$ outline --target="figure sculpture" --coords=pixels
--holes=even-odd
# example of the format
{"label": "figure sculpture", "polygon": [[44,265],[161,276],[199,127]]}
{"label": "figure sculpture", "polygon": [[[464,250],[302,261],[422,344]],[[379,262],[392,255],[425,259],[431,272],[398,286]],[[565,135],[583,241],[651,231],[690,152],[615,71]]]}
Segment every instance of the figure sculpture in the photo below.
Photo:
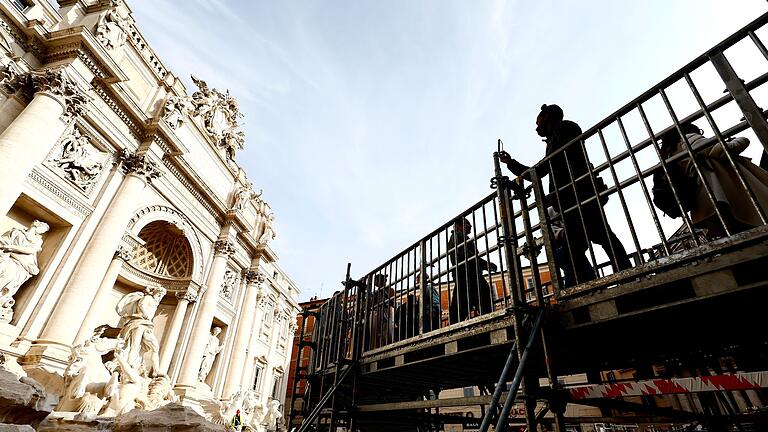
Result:
{"label": "figure sculpture", "polygon": [[117,303],[116,310],[124,323],[118,336],[125,344],[123,350],[125,354],[125,360],[132,365],[139,365],[139,373],[153,378],[162,374],[159,367],[159,343],[154,333],[154,325],[152,321],[160,302],[166,293],[165,289],[159,286],[155,287],[146,287],[145,292],[134,292],[126,295]]}
{"label": "figure sculpture", "polygon": [[222,297],[231,300],[235,291],[238,280],[237,273],[233,271],[228,269],[225,274],[220,293]]}
{"label": "figure sculpture", "polygon": [[263,190],[261,190],[257,193],[253,191],[250,185],[240,186],[235,194],[234,201],[232,209],[234,210],[241,211],[245,209],[248,204],[254,200],[259,200],[263,193]]}
{"label": "figure sculpture", "polygon": [[49,230],[48,224],[35,219],[27,229],[19,228],[13,228],[0,236],[0,322],[10,322],[13,316],[14,296],[22,285],[31,277],[39,273],[37,254],[42,250],[43,240],[42,235]]}
{"label": "figure sculpture", "polygon": [[107,10],[100,15],[97,24],[95,32],[95,36],[98,42],[102,44],[107,50],[112,50],[121,47],[127,39],[127,34],[125,20],[119,14],[116,7]]}
{"label": "figure sculpture", "polygon": [[74,128],[71,134],[62,140],[61,153],[51,161],[59,168],[64,171],[68,180],[77,185],[80,189],[85,190],[98,179],[98,174],[101,170],[103,166],[96,158],[91,150],[90,138],[81,134],[78,128]]}
{"label": "figure sculpture", "polygon": [[280,401],[273,399],[268,402],[268,407],[263,419],[262,423],[266,428],[267,431],[279,431],[282,424],[282,413]]}
{"label": "figure sculpture", "polygon": [[178,129],[184,122],[188,113],[190,112],[192,105],[187,96],[178,96],[171,94],[166,101],[164,108],[164,112],[163,117],[171,129]]}
{"label": "figure sculpture", "polygon": [[275,238],[275,234],[273,226],[274,220],[274,213],[270,213],[267,217],[263,234],[259,237],[258,244],[262,246],[266,246],[268,242]]}
{"label": "figure sculpture", "polygon": [[224,151],[228,159],[234,159],[236,150],[244,148],[245,134],[239,130],[238,118],[242,117],[237,101],[227,92],[223,93],[216,89],[209,87],[205,81],[192,76],[193,81],[199,90],[193,93],[191,97],[191,102],[194,107],[192,112],[194,117],[199,117],[206,131],[213,142]]}
{"label": "figure sculpture", "polygon": [[221,328],[217,327],[214,327],[209,337],[203,356],[198,375],[198,381],[204,383],[213,365],[216,356],[223,349],[224,345],[220,343],[218,336],[221,332]]}
{"label": "figure sculpture", "polygon": [[[151,410],[177,400],[172,388],[170,378],[161,372],[158,365],[159,344],[153,332],[154,328],[152,321],[159,303],[167,291],[161,287],[148,287],[145,291],[126,294],[118,303],[115,310],[121,318],[120,328],[116,338],[101,337],[109,326],[104,325],[96,328],[92,336],[82,343],[74,346],[65,373],[65,391],[57,407],[57,411],[75,411],[77,419],[87,420],[97,416],[113,416],[122,414],[137,408]],[[102,356],[112,352],[114,359],[103,363]]]}

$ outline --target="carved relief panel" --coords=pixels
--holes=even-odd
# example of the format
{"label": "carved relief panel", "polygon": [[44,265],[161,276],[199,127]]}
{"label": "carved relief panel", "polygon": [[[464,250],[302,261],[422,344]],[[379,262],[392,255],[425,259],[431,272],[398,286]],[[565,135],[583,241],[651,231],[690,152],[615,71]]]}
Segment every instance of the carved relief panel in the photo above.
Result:
{"label": "carved relief panel", "polygon": [[54,147],[46,161],[45,165],[85,195],[89,197],[105,169],[108,169],[111,156],[108,152],[102,151],[95,145],[96,141],[77,126],[74,126]]}

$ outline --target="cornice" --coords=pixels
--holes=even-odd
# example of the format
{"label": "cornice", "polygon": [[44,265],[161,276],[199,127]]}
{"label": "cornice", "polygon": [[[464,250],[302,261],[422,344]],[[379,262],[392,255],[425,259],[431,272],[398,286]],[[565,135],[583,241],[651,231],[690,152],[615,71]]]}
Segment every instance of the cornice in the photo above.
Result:
{"label": "cornice", "polygon": [[35,26],[31,29],[27,27],[28,21],[21,12],[12,7],[6,10],[5,8],[0,9],[0,24],[14,39],[19,46],[26,51],[31,52],[38,58],[42,58],[45,53],[45,48],[40,39],[39,35],[28,35],[27,31],[40,31],[40,26]]}
{"label": "cornice", "polygon": [[44,59],[46,63],[72,58],[80,58],[89,69],[100,79],[110,83],[129,80],[105,49],[84,26],[75,26],[55,31],[48,34],[45,42],[46,46],[46,52]]}
{"label": "cornice", "polygon": [[[207,186],[204,181],[197,177],[193,178],[188,173],[195,172],[180,164],[178,159],[167,154],[162,159],[163,164],[167,169],[196,200],[214,217],[219,225],[223,224],[225,220],[225,211],[222,204],[210,198],[214,195]],[[207,190],[205,195],[199,191],[200,188]]]}

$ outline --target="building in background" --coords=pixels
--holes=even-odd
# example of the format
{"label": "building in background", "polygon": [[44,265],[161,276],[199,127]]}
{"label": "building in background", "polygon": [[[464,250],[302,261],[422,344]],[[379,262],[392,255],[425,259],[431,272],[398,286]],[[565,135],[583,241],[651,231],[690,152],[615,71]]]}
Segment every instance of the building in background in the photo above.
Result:
{"label": "building in background", "polygon": [[[120,0],[58,0],[58,7],[47,0],[0,0],[0,295],[0,352],[6,357],[6,367],[41,382],[58,403],[57,411],[79,411],[83,417],[124,413],[139,401],[146,410],[177,398],[211,418],[241,407],[254,424],[277,423],[284,395],[299,290],[279,266],[270,242],[275,236],[273,211],[235,160],[236,153],[246,145],[236,96],[194,77],[197,89],[189,89],[163,64],[139,30],[128,5]],[[89,384],[84,394],[73,387]]]}
{"label": "building in background", "polygon": [[[304,401],[302,397],[306,391],[306,380],[296,380],[296,374],[304,374],[308,373],[312,354],[310,349],[299,347],[302,340],[306,343],[311,342],[315,321],[315,317],[312,313],[317,311],[320,306],[328,300],[327,298],[321,299],[314,297],[308,301],[298,304],[302,311],[296,318],[295,331],[293,337],[293,348],[291,352],[290,368],[288,372],[287,384],[285,396],[285,405],[284,414],[287,419],[292,408],[296,414],[294,426],[300,424]],[[296,362],[299,355],[301,356],[300,361]]]}

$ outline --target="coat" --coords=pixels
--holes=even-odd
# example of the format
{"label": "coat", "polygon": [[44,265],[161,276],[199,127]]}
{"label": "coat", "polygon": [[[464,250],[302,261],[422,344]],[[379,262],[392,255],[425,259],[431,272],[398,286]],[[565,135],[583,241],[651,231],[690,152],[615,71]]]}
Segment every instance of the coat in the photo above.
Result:
{"label": "coat", "polygon": [[[709,186],[715,199],[723,208],[727,208],[736,221],[752,226],[762,225],[759,215],[727,158],[722,142],[695,153],[704,178]],[[752,163],[750,159],[738,155],[746,149],[750,142],[747,138],[740,137],[724,142],[736,164],[740,169],[746,183],[755,195],[756,201],[766,215],[768,215],[768,172]],[[690,158],[683,158],[677,162],[685,171],[686,175],[698,180],[691,211],[691,223],[698,224],[712,217],[716,217],[713,205],[707,196],[706,190],[701,182]],[[707,139],[698,134],[685,135],[692,148],[702,145]],[[684,143],[680,141],[675,149],[675,153],[685,151]]]}
{"label": "coat", "polygon": [[451,264],[455,266],[452,272],[454,286],[449,307],[450,324],[462,321],[469,317],[471,310],[475,309],[480,314],[485,314],[494,310],[490,285],[482,274],[482,270],[490,270],[488,262],[478,256],[474,241],[463,234],[454,232],[451,236],[448,243],[449,257]]}

